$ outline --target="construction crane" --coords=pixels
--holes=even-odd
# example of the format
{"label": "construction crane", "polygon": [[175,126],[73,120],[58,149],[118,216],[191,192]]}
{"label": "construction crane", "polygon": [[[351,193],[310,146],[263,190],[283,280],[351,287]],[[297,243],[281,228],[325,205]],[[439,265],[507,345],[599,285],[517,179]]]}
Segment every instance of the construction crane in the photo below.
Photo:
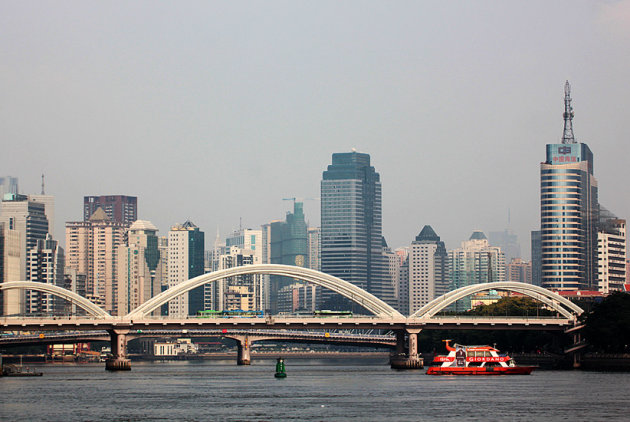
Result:
{"label": "construction crane", "polygon": [[300,198],[292,197],[290,198],[282,198],[283,201],[293,201],[293,204],[297,203],[295,202],[297,201],[302,202],[306,200],[318,200],[321,198]]}

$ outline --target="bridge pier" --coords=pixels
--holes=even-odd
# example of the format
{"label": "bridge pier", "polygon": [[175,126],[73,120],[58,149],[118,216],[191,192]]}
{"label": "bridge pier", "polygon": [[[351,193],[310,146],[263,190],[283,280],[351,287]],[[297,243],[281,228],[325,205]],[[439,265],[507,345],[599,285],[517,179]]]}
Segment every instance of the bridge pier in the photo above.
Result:
{"label": "bridge pier", "polygon": [[[577,369],[581,367],[581,361],[582,353],[579,349],[573,353],[573,368]],[[581,342],[581,334],[579,330],[578,330],[574,332],[573,337],[573,341],[575,345],[580,344]]]}
{"label": "bridge pier", "polygon": [[240,336],[235,338],[237,341],[237,365],[251,365],[251,360],[250,347],[251,345],[248,336]]}
{"label": "bridge pier", "polygon": [[110,335],[110,341],[113,357],[106,360],[105,369],[110,371],[131,370],[130,360],[126,358],[127,339],[128,329],[123,330],[119,329],[107,330]]}
{"label": "bridge pier", "polygon": [[[418,352],[418,335],[422,329],[407,329],[396,331],[396,352],[390,356],[390,367],[396,369],[423,369],[423,361]],[[405,344],[405,334],[407,334],[408,339],[407,344]]]}

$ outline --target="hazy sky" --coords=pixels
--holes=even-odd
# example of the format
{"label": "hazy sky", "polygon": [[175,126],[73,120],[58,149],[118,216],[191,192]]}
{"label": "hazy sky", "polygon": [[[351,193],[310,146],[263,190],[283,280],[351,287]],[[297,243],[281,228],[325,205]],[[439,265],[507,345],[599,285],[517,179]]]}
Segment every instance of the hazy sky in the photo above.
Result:
{"label": "hazy sky", "polygon": [[[511,227],[519,236],[525,256],[529,255],[529,231],[539,227],[539,163],[544,160],[545,144],[559,142],[562,136],[563,88],[566,78],[573,86],[575,137],[593,149],[601,203],[622,218],[629,218],[630,144],[630,1],[457,1],[435,2],[405,1],[96,2],[58,1],[0,2],[0,176],[19,176],[21,193],[39,193],[41,172],[46,173],[46,193],[56,196],[57,237],[63,237],[63,222],[82,219],[83,195],[127,194],[139,196],[139,218],[152,221],[164,236],[171,225],[190,219],[203,230],[211,243],[218,227],[223,236],[239,226],[252,227],[283,217],[292,204],[285,197],[319,198],[321,176],[334,152],[359,151],[369,153],[383,184],[383,228],[390,247],[407,246],[427,223],[454,249],[475,230],[504,230],[511,209]],[[319,225],[319,200],[305,201],[305,212],[312,225]]]}

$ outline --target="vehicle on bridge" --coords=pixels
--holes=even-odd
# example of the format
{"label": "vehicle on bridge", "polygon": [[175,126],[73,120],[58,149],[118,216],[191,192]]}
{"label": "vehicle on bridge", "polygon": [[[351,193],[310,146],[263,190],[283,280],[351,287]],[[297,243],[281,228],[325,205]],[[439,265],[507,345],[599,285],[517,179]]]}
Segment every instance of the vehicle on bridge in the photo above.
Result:
{"label": "vehicle on bridge", "polygon": [[244,310],[226,310],[222,311],[212,310],[203,310],[197,312],[197,318],[227,318],[231,317],[254,318],[264,318],[264,311]]}
{"label": "vehicle on bridge", "polygon": [[432,375],[529,375],[536,368],[532,366],[517,366],[513,359],[506,354],[499,354],[499,350],[491,346],[466,346],[455,344],[454,347],[449,345],[450,340],[444,340],[446,349],[450,352],[447,356],[441,355],[435,356],[433,363],[441,363],[441,366],[432,366],[427,370],[427,374]]}
{"label": "vehicle on bridge", "polygon": [[316,317],[352,317],[353,313],[350,311],[344,311],[322,310],[317,310],[312,313]]}

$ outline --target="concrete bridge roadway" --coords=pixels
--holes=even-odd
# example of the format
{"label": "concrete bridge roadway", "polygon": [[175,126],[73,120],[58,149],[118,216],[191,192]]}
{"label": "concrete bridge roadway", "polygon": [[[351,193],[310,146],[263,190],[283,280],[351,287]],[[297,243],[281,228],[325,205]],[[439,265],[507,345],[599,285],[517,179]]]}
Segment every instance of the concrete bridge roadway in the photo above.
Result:
{"label": "concrete bridge roadway", "polygon": [[105,330],[110,338],[114,358],[106,363],[108,369],[115,370],[130,369],[130,363],[126,356],[126,345],[128,340],[138,336],[138,331],[153,330],[197,330],[202,329],[229,330],[255,330],[263,332],[255,335],[231,335],[238,343],[238,364],[249,364],[251,343],[270,337],[266,332],[270,330],[347,329],[376,329],[391,330],[396,333],[396,349],[395,356],[401,356],[400,360],[392,359],[392,367],[401,368],[422,367],[422,361],[417,359],[410,361],[407,356],[418,356],[417,336],[423,329],[502,330],[565,330],[573,326],[575,319],[554,317],[512,317],[436,316],[421,318],[392,318],[355,316],[351,318],[331,317],[326,318],[316,317],[222,318],[188,318],[178,319],[156,318],[144,318],[140,319],[71,317],[57,318],[0,318],[0,331],[84,331]]}
{"label": "concrete bridge roadway", "polygon": [[[193,330],[139,330],[135,332],[131,331],[127,336],[127,341],[138,338],[181,337],[222,337],[236,339],[246,336],[257,341],[270,341],[279,340],[285,342],[314,343],[345,344],[363,346],[396,347],[396,338],[392,335],[353,333],[329,331],[317,331],[265,330],[213,329],[195,329]],[[0,337],[0,346],[76,343],[91,341],[110,341],[110,334],[104,330],[86,331],[38,334],[20,334]]]}
{"label": "concrete bridge roadway", "polygon": [[574,320],[568,318],[531,316],[527,317],[497,316],[488,317],[470,316],[434,316],[427,318],[384,318],[364,316],[358,316],[349,318],[330,317],[326,318],[312,317],[222,318],[185,318],[181,319],[159,318],[146,318],[130,320],[119,318],[60,317],[52,318],[23,317],[19,318],[8,317],[0,318],[0,331],[50,331],[69,330],[80,331],[100,329],[104,330],[121,329],[135,330],[194,329],[208,328],[227,329],[303,329],[385,329],[390,330],[457,329],[522,330],[564,330],[574,325]]}

